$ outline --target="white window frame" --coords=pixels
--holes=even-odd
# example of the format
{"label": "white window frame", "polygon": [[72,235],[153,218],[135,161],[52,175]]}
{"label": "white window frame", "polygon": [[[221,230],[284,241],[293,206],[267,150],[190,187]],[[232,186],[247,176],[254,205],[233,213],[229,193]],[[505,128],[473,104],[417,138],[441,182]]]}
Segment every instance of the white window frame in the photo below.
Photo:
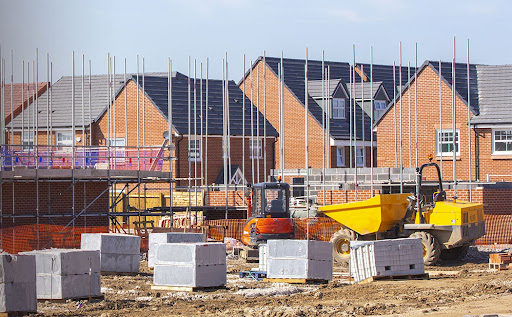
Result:
{"label": "white window frame", "polygon": [[337,167],[345,167],[345,147],[343,146],[337,146],[336,149],[336,157]]}
{"label": "white window frame", "polygon": [[[201,162],[202,154],[202,143],[200,138],[195,138],[191,137],[189,141],[189,161],[192,161]],[[191,146],[194,145],[194,147]]]}
{"label": "white window frame", "polygon": [[[386,108],[386,101],[384,100],[374,100],[374,110],[379,111],[385,110]],[[383,105],[383,107],[379,106],[378,108],[377,105]]]}
{"label": "white window frame", "polygon": [[35,137],[34,139],[34,133],[30,132],[22,132],[21,139],[22,149],[24,150],[28,150],[34,146]]}
{"label": "white window frame", "polygon": [[510,133],[512,136],[512,129],[498,129],[494,130],[493,128],[492,133],[492,154],[495,155],[512,155],[512,144],[512,139],[508,140],[500,140],[499,142],[507,143],[511,144],[509,146],[511,150],[507,150],[503,151],[496,150],[496,132],[503,132]]}
{"label": "white window frame", "polygon": [[[365,156],[366,158],[365,147],[357,147],[356,150],[356,167],[365,167],[366,163]],[[358,159],[361,158],[358,154],[359,151],[361,151],[362,155],[362,164],[359,163]]]}
{"label": "white window frame", "polygon": [[[263,157],[262,152],[262,139],[260,138],[254,138],[254,140],[249,139],[249,158],[261,159]],[[257,155],[254,154],[255,150],[258,151]],[[253,143],[255,148],[253,150]]]}
{"label": "white window frame", "polygon": [[108,146],[112,146],[111,153],[111,158],[115,160],[117,162],[124,162],[126,158],[126,152],[125,154],[126,147],[126,143],[125,138],[107,138],[106,141],[106,145]]}
{"label": "white window frame", "polygon": [[[343,98],[333,98],[331,104],[332,114],[332,118],[335,119],[345,119],[345,99]],[[341,116],[340,117],[340,112],[343,115]]]}
{"label": "white window frame", "polygon": [[[443,134],[448,133],[452,133],[453,136],[453,129],[439,129],[437,130],[436,131],[436,156],[441,157],[449,156],[453,156],[453,151],[447,152],[442,152],[442,144],[453,144],[453,139],[449,141],[440,141],[441,134],[441,130]],[[456,130],[457,149],[456,156],[460,156],[460,131],[461,130],[457,129]]]}
{"label": "white window frame", "polygon": [[[56,131],[55,134],[55,145],[61,147],[72,147],[73,143],[73,135],[72,131]],[[66,142],[59,141],[59,135],[64,135],[64,134],[68,135],[69,134],[71,138],[70,138],[69,142],[70,143]]]}

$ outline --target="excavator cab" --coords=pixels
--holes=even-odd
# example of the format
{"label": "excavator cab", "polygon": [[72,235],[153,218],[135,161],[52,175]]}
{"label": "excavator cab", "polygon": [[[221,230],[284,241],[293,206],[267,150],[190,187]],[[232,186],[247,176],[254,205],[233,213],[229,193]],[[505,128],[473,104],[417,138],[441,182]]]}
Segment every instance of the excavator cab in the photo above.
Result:
{"label": "excavator cab", "polygon": [[294,235],[293,225],[290,216],[289,204],[290,196],[290,187],[288,183],[274,182],[266,182],[253,185],[251,189],[251,201],[248,216],[250,217],[245,224],[242,237],[242,241],[245,245],[254,246],[265,242],[270,239],[291,239]]}

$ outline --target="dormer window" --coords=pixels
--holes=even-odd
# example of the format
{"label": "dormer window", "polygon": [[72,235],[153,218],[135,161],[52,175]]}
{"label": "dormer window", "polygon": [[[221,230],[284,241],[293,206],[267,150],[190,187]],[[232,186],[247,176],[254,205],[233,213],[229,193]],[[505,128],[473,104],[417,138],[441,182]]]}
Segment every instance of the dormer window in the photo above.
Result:
{"label": "dormer window", "polygon": [[345,119],[345,99],[339,98],[334,98],[332,101],[332,115],[333,119]]}
{"label": "dormer window", "polygon": [[375,110],[385,110],[386,108],[386,101],[380,100],[375,100],[374,103]]}

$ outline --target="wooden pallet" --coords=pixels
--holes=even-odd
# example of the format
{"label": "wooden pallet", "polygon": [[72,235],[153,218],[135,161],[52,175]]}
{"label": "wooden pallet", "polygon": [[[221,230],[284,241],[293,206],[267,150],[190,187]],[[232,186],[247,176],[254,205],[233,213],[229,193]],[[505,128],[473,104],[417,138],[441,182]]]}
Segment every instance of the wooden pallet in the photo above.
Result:
{"label": "wooden pallet", "polygon": [[101,275],[108,276],[113,276],[111,275],[118,276],[135,276],[139,274],[139,272],[117,272],[103,271],[102,270]]}
{"label": "wooden pallet", "polygon": [[0,317],[19,317],[26,316],[32,313],[38,313],[36,312],[3,312],[5,313],[0,313]]}
{"label": "wooden pallet", "polygon": [[[80,301],[89,300],[89,299],[88,295],[87,297],[74,298],[58,299],[38,299],[38,302],[47,302],[45,301],[56,303],[64,303],[68,301],[68,300],[75,301]],[[100,301],[104,300],[105,296],[103,295],[99,295],[97,296],[91,296],[91,301]]]}
{"label": "wooden pallet", "polygon": [[376,281],[387,280],[410,280],[417,279],[415,280],[422,279],[429,279],[429,274],[427,273],[424,273],[420,274],[411,274],[399,275],[379,276],[374,276],[366,279],[359,282],[357,283],[368,283]]}
{"label": "wooden pallet", "polygon": [[263,282],[279,283],[300,284],[327,284],[329,280],[315,279],[305,279],[285,278],[263,278]]}
{"label": "wooden pallet", "polygon": [[495,269],[499,271],[505,270],[509,270],[512,269],[512,264],[510,263],[506,264],[500,263],[489,263],[489,269]]}
{"label": "wooden pallet", "polygon": [[213,287],[197,287],[175,286],[155,285],[151,285],[151,290],[159,291],[180,292],[188,292],[209,291],[215,291],[221,289],[226,289],[225,285]]}

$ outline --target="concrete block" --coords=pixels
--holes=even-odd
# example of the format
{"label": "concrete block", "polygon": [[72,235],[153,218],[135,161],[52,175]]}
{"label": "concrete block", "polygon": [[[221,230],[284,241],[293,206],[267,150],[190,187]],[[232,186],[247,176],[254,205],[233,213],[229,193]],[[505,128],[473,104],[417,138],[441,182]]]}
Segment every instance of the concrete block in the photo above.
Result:
{"label": "concrete block", "polygon": [[88,297],[89,295],[93,296],[97,296],[101,295],[100,279],[101,277],[99,272],[90,274],[67,275],[39,274],[37,276],[37,299],[67,299]]}
{"label": "concrete block", "polygon": [[103,253],[116,254],[129,254],[131,255],[140,254],[140,244],[141,238],[138,236],[125,234],[107,233],[83,233],[81,236],[81,249],[88,250],[99,250]]}
{"label": "concrete block", "polygon": [[126,255],[122,254],[115,254],[101,253],[101,272],[108,272],[131,273],[138,273],[140,266],[140,255],[138,254],[133,255],[129,254]]}
{"label": "concrete block", "polygon": [[259,263],[259,268],[258,266],[259,271],[264,272],[268,271],[267,270],[268,256],[268,249],[267,244],[260,244],[258,247],[259,257],[258,255]]}
{"label": "concrete block", "polygon": [[153,281],[154,285],[178,286],[195,287],[211,287],[226,285],[226,264],[196,266],[192,264],[190,265],[160,265],[156,264],[154,270]]}
{"label": "concrete block", "polygon": [[100,252],[96,250],[64,249],[51,249],[47,250],[39,250],[20,253],[35,255],[36,263],[36,274],[43,274],[66,275],[77,274],[88,274],[91,267],[92,272],[100,272]]}
{"label": "concrete block", "polygon": [[36,267],[36,260],[34,255],[22,255],[0,254],[0,284],[5,283],[35,283]]}
{"label": "concrete block", "polygon": [[226,246],[222,243],[164,243],[155,245],[155,252],[154,265],[175,265],[192,264],[196,266],[207,265],[226,264]]}
{"label": "concrete block", "polygon": [[268,258],[289,258],[300,259],[298,258],[332,262],[332,246],[330,242],[307,240],[267,240],[268,250]]}
{"label": "concrete block", "polygon": [[278,259],[272,258],[268,258],[267,278],[290,278],[313,279],[332,280],[332,261],[323,261],[301,258],[284,258]]}
{"label": "concrete block", "polygon": [[155,249],[155,245],[162,243],[186,243],[203,242],[205,241],[205,237],[203,233],[194,233],[172,232],[165,233],[149,233],[148,250],[148,267],[154,267]]}
{"label": "concrete block", "polygon": [[[33,282],[19,282],[15,283],[9,282],[0,284],[0,312],[4,313],[9,312],[37,312],[37,303],[35,274],[32,276]],[[35,270],[35,262],[34,264],[34,272]]]}

